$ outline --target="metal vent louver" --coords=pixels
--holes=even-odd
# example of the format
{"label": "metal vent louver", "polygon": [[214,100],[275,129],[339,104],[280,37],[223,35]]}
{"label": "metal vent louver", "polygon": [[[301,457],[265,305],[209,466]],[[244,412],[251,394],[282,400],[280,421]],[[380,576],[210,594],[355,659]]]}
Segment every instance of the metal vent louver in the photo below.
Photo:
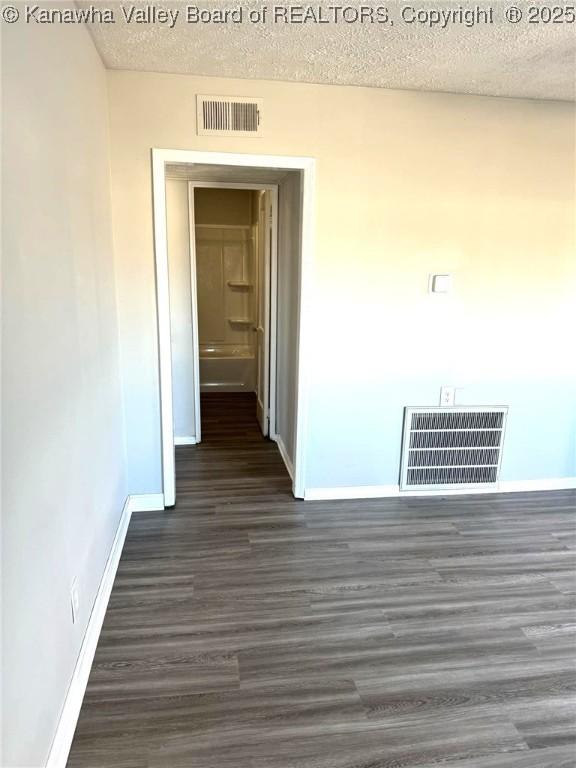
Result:
{"label": "metal vent louver", "polygon": [[400,489],[437,491],[460,488],[495,487],[498,480],[504,431],[507,411],[507,407],[472,407],[450,408],[406,408],[403,437]]}
{"label": "metal vent louver", "polygon": [[197,96],[197,135],[244,136],[262,136],[261,118],[263,100],[258,98],[242,97]]}

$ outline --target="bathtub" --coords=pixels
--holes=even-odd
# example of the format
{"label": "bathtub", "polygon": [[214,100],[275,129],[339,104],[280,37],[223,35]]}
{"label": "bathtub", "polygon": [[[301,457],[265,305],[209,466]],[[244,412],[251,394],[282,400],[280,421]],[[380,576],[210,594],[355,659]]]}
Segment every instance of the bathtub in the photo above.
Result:
{"label": "bathtub", "polygon": [[256,384],[256,361],[253,349],[246,345],[201,346],[199,360],[201,392],[216,391],[233,392],[254,391]]}

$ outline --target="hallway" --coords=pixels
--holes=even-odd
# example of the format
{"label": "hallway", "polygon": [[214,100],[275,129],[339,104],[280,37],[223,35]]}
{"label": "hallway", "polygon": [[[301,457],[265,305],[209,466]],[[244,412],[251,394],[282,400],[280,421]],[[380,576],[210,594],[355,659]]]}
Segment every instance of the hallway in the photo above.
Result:
{"label": "hallway", "polygon": [[451,768],[573,768],[574,725],[573,622],[576,591],[574,576],[574,492],[303,503],[292,499],[289,478],[274,443],[262,439],[255,419],[253,398],[245,395],[210,395],[203,398],[203,444],[177,451],[178,503],[174,510],[133,515],[103,628],[68,765],[73,768],[427,768],[440,763]]}

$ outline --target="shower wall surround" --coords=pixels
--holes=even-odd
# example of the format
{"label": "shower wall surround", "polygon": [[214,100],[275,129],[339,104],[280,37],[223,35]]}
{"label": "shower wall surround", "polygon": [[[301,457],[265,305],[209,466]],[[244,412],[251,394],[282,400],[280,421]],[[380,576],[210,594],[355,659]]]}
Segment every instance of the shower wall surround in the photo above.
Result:
{"label": "shower wall surround", "polygon": [[196,229],[196,254],[201,390],[216,389],[230,391],[253,391],[255,386],[255,355],[256,289],[255,249],[250,225],[238,225],[222,226],[197,224]]}

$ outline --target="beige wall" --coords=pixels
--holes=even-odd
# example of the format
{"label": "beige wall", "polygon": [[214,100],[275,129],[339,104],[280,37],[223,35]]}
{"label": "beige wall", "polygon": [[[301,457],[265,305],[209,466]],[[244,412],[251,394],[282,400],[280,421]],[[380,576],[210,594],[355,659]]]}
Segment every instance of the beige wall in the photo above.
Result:
{"label": "beige wall", "polygon": [[[2,356],[2,622],[3,636],[2,681],[3,715],[2,766],[36,768],[45,764],[125,499],[124,448],[110,206],[107,93],[104,69],[86,29],[74,26],[21,24],[2,25],[2,215]],[[80,609],[76,623],[72,624],[70,594],[73,579],[78,583]]]}
{"label": "beige wall", "polygon": [[196,224],[215,225],[250,225],[252,221],[252,193],[246,190],[197,188],[194,196],[195,208],[195,220]]}
{"label": "beige wall", "polygon": [[[109,71],[113,198],[126,389],[130,394],[128,434],[131,485],[143,493],[161,488],[150,147],[313,156],[317,161],[315,285],[307,487],[397,483],[403,405],[437,405],[440,385],[459,385],[458,403],[510,405],[502,478],[512,480],[574,476],[576,415],[574,356],[566,353],[566,330],[573,327],[576,274],[574,219],[574,106],[570,104],[369,89],[214,79]],[[195,136],[195,94],[263,96],[265,135],[261,140]],[[450,297],[427,294],[429,272],[453,272],[456,289]]]}

